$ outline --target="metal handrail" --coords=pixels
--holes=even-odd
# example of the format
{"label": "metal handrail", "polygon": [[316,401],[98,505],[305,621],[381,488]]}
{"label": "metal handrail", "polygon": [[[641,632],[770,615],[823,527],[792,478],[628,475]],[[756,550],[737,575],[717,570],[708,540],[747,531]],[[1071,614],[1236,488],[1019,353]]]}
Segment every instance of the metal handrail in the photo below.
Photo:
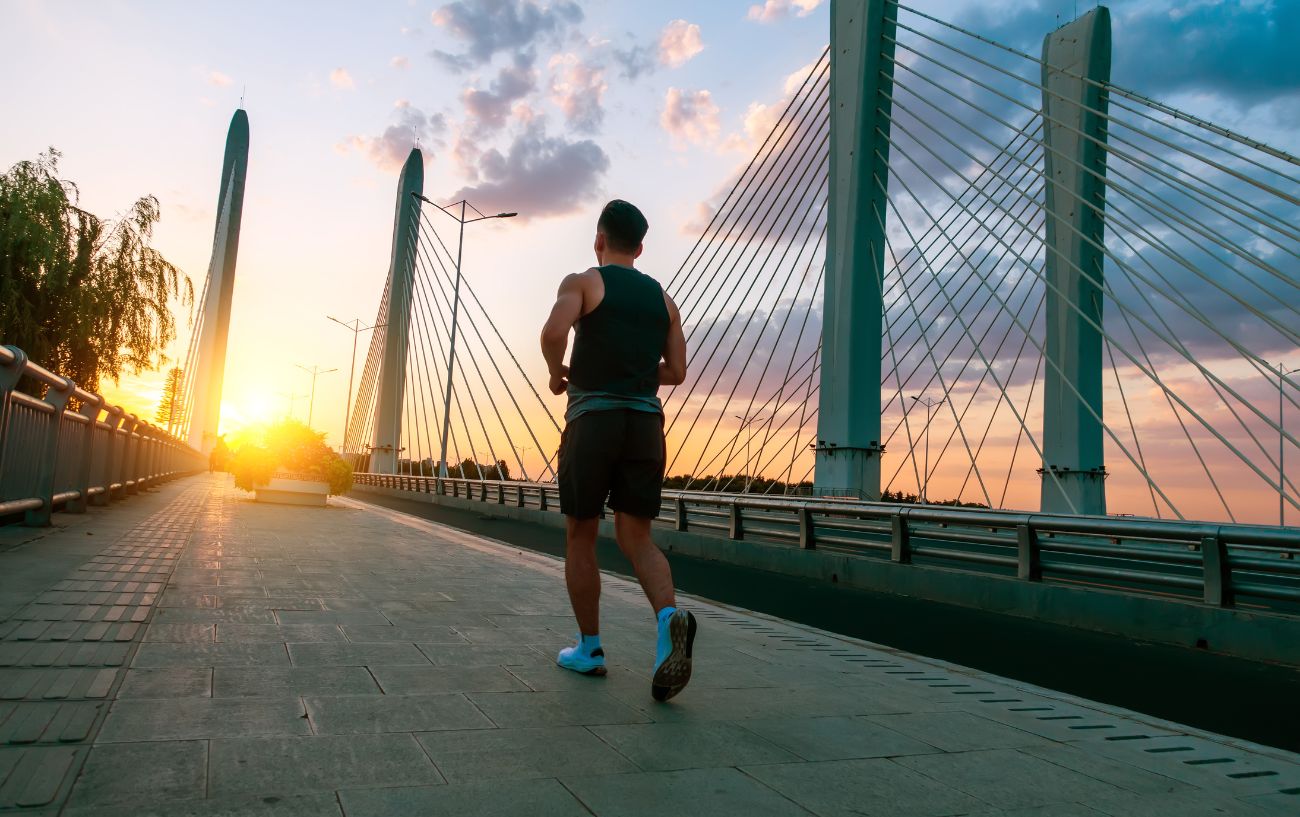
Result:
{"label": "metal handrail", "polygon": [[[186,443],[117,406],[109,406],[101,395],[88,391],[34,363],[16,346],[0,346],[0,517],[23,513],[26,525],[48,525],[57,505],[69,512],[84,512],[89,504],[103,505],[174,477],[202,470],[206,458]],[[44,399],[16,390],[24,376],[48,388]],[[68,408],[74,400],[79,409]]]}
{"label": "metal handrail", "polygon": [[[1012,574],[1021,580],[1105,584],[1110,589],[1138,593],[1184,592],[1214,606],[1235,606],[1237,595],[1249,596],[1251,606],[1278,609],[1292,614],[1300,611],[1300,528],[1034,513],[869,502],[837,498],[796,499],[664,489],[660,523],[684,531],[700,529],[735,540],[756,539],[772,544],[811,549],[821,546],[902,564],[919,562]],[[394,474],[358,473],[356,484],[558,511],[558,486],[554,483],[482,480]]]}

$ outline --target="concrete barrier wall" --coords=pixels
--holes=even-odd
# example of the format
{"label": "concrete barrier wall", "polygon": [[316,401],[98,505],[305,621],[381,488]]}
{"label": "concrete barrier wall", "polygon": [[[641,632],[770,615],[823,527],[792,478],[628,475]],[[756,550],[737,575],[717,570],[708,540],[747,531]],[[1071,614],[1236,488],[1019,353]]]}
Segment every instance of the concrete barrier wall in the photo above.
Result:
{"label": "concrete barrier wall", "polygon": [[[1073,585],[1039,582],[928,565],[900,564],[874,558],[753,540],[732,540],[720,535],[655,527],[655,540],[666,552],[795,576],[818,579],[852,588],[950,604],[1164,644],[1201,648],[1243,658],[1300,666],[1300,617],[1211,606],[1191,601]],[[564,528],[564,517],[555,512],[454,497],[359,485],[353,491],[412,500],[555,528]],[[601,535],[613,538],[613,518],[601,521]]]}

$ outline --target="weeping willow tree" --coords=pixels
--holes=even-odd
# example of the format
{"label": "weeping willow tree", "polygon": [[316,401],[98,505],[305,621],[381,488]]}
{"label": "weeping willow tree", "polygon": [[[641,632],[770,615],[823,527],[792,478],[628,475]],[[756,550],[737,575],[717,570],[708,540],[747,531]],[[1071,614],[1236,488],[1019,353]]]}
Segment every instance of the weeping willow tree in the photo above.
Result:
{"label": "weeping willow tree", "polygon": [[34,161],[22,161],[0,176],[0,342],[23,348],[31,360],[87,389],[97,391],[101,381],[154,368],[164,363],[163,349],[176,337],[176,324],[171,305],[178,299],[187,310],[193,304],[193,282],[150,245],[160,213],[159,201],[151,195],[138,199],[115,221],[104,220],[79,208],[77,186],[58,177],[59,152],[52,148]]}

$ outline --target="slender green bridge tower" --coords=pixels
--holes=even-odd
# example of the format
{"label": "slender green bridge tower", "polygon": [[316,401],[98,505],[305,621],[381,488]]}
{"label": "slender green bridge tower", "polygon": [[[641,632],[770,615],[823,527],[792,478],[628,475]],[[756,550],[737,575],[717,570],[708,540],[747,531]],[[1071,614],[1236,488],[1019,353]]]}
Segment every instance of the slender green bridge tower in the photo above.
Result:
{"label": "slender green bridge tower", "polygon": [[1102,292],[1107,122],[1107,97],[1102,88],[1110,79],[1111,35],[1109,9],[1101,6],[1044,37],[1042,74],[1044,130],[1046,327],[1041,508],[1042,512],[1106,514],[1102,412],[1103,394]]}
{"label": "slender green bridge tower", "polygon": [[249,142],[249,124],[246,112],[241,108],[233,115],[227,135],[218,200],[213,252],[210,263],[200,336],[195,358],[192,412],[190,419],[189,445],[206,453],[215,445],[219,425],[230,318],[247,169]]}
{"label": "slender green bridge tower", "polygon": [[880,495],[881,419],[881,359],[883,324],[882,286],[891,104],[896,3],[891,0],[831,0],[829,217],[823,309],[822,362],[814,480],[814,493],[877,500]]}
{"label": "slender green bridge tower", "polygon": [[388,300],[383,354],[376,405],[370,471],[377,473],[396,473],[401,450],[401,430],[412,294],[415,245],[417,233],[420,201],[415,197],[423,194],[424,170],[422,154],[418,148],[412,148],[399,176],[394,219],[394,229],[387,288]]}

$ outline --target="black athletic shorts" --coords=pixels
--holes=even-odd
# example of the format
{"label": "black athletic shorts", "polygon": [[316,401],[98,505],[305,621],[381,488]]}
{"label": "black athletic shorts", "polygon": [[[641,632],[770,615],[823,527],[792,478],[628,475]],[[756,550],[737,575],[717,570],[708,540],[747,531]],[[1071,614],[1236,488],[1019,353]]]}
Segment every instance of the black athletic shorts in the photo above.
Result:
{"label": "black athletic shorts", "polygon": [[655,518],[659,514],[665,467],[665,446],[662,414],[620,408],[583,414],[566,424],[560,443],[558,478],[562,514],[582,519],[594,518],[602,514],[607,501],[612,510],[644,518]]}

